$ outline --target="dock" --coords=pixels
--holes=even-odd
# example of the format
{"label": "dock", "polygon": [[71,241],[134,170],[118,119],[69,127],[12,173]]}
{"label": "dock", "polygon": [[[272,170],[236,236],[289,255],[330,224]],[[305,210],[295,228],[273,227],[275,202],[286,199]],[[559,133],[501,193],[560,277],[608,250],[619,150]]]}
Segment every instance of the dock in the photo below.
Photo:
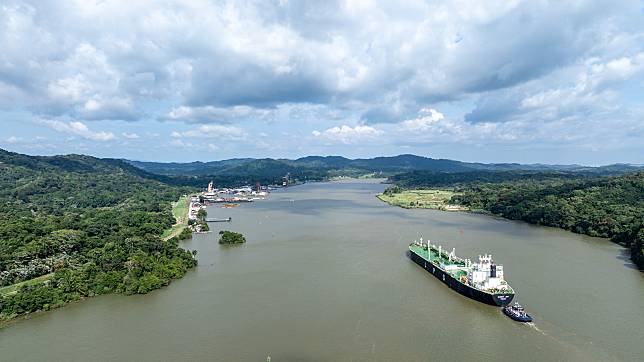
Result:
{"label": "dock", "polygon": [[232,218],[230,217],[226,218],[206,218],[205,221],[208,222],[231,222],[232,220]]}

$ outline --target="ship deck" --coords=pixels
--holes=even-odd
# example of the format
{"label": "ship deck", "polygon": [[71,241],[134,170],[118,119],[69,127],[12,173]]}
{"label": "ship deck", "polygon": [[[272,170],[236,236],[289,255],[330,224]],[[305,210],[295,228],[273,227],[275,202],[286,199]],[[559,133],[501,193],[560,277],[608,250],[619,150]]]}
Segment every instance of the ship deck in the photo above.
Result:
{"label": "ship deck", "polygon": [[460,260],[449,260],[448,254],[443,250],[440,256],[438,250],[431,248],[430,253],[424,248],[420,246],[411,244],[409,247],[411,251],[412,251],[426,260],[432,262],[436,264],[451,265],[455,265],[460,267],[464,267],[465,265],[464,261]]}
{"label": "ship deck", "polygon": [[[465,263],[460,260],[449,260],[448,254],[443,250],[440,256],[438,250],[431,248],[429,252],[424,248],[420,246],[413,244],[409,246],[410,250],[418,255],[422,258],[438,266],[442,269],[449,265],[454,265],[458,267],[465,267]],[[460,278],[463,276],[467,277],[468,273],[462,269],[454,269],[450,270],[443,270],[458,281],[460,282]]]}

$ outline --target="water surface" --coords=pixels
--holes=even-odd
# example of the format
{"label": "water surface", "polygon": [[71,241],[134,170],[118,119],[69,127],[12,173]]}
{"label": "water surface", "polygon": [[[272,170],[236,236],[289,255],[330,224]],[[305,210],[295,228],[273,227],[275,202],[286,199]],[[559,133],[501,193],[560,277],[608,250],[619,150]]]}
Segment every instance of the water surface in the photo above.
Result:
{"label": "water surface", "polygon": [[[618,246],[606,240],[480,215],[404,209],[389,206],[374,198],[385,186],[373,183],[318,183],[293,187],[272,193],[269,200],[229,209],[209,208],[209,217],[233,217],[233,223],[211,223],[214,233],[197,235],[184,247],[198,250],[199,267],[168,287],[142,296],[111,295],[94,298],[15,323],[0,331],[0,361],[71,361],[116,360],[160,361],[195,360],[226,361],[265,361],[270,354],[272,361],[413,361],[444,360],[639,360],[644,353],[644,315],[641,311],[644,298],[644,275],[628,266]],[[481,304],[455,293],[405,257],[406,244],[421,235],[456,249],[458,256],[469,257],[491,252],[497,262],[505,266],[506,278],[536,320],[534,325],[517,324],[504,316],[498,308]],[[239,247],[218,246],[216,232],[220,227],[245,233],[248,243]]]}

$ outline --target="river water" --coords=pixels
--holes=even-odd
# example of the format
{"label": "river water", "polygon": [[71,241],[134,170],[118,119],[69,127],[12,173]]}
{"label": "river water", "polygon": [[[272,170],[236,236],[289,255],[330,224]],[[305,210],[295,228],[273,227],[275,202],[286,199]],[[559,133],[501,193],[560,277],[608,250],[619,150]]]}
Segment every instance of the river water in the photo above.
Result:
{"label": "river water", "polygon": [[[248,361],[307,361],[548,360],[641,360],[644,353],[644,275],[632,268],[619,247],[606,240],[475,214],[403,209],[386,205],[374,197],[385,187],[378,183],[346,182],[308,184],[272,192],[269,199],[233,209],[209,208],[209,217],[233,217],[233,223],[211,223],[214,233],[196,235],[184,247],[198,250],[199,267],[168,287],[146,295],[132,296],[111,295],[94,298],[17,322],[0,331],[0,361],[79,361],[102,360],[173,361],[185,360]],[[508,281],[517,293],[516,300],[523,303],[536,320],[533,325],[519,324],[504,316],[499,308],[485,305],[457,294],[405,257],[407,243],[421,235],[456,251],[459,256],[472,258],[481,253],[492,253],[496,262],[504,265]],[[220,227],[244,233],[248,243],[232,247],[218,246],[216,232]]]}

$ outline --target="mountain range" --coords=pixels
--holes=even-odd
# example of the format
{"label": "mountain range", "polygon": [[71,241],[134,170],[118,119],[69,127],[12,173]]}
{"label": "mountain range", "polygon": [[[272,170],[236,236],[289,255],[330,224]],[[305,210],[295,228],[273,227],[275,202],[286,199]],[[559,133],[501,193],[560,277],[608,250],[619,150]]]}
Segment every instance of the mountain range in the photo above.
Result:
{"label": "mountain range", "polygon": [[[75,174],[79,175],[84,174],[99,178],[120,176],[131,179],[155,181],[170,185],[200,187],[212,180],[219,186],[232,186],[244,184],[253,184],[257,181],[266,184],[281,182],[281,178],[288,174],[295,180],[306,181],[323,180],[336,176],[350,176],[355,177],[368,175],[383,177],[402,177],[408,179],[429,178],[428,174],[442,173],[463,174],[476,173],[496,179],[500,177],[488,173],[555,173],[596,175],[611,175],[643,170],[644,166],[621,164],[593,167],[574,165],[557,165],[501,163],[492,164],[470,163],[445,159],[436,159],[412,155],[404,155],[366,159],[350,159],[339,156],[309,156],[293,160],[265,158],[261,159],[243,158],[207,162],[173,163],[146,162],[94,157],[83,155],[32,156],[6,151],[0,149],[0,180],[16,187],[24,182],[32,182],[36,179],[44,185],[48,183],[46,175]],[[469,179],[473,177],[465,175],[455,177]],[[517,175],[501,175],[506,178],[513,178]]]}
{"label": "mountain range", "polygon": [[340,156],[309,156],[292,160],[264,158],[260,159],[246,158],[241,158],[207,162],[171,163],[147,162],[126,160],[129,164],[149,172],[162,175],[193,175],[197,176],[208,175],[283,175],[287,173],[297,174],[307,170],[324,171],[335,173],[345,173],[349,175],[372,173],[381,173],[385,175],[414,171],[457,172],[480,171],[512,171],[516,170],[533,171],[551,171],[584,172],[603,174],[613,174],[641,170],[643,166],[624,164],[617,164],[595,167],[576,165],[520,164],[516,163],[471,163],[446,159],[437,159],[408,154],[388,157],[378,157],[367,159],[351,159]]}

